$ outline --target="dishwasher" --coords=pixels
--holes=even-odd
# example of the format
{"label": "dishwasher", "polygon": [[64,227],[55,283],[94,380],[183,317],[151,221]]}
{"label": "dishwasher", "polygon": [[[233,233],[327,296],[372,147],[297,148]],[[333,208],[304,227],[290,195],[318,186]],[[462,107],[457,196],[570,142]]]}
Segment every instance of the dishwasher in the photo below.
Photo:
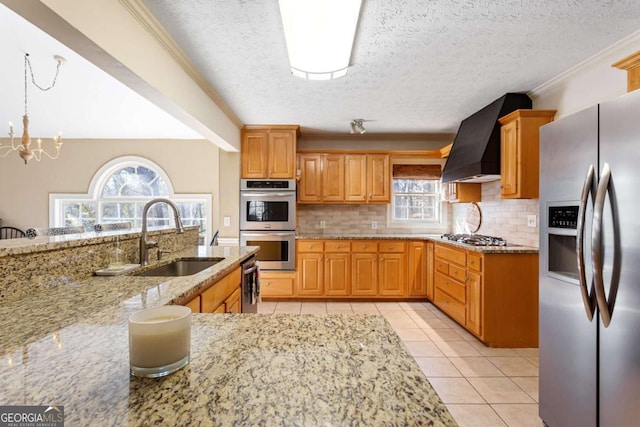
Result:
{"label": "dishwasher", "polygon": [[257,259],[257,255],[254,254],[243,262],[241,265],[242,271],[242,280],[241,284],[242,292],[242,301],[241,309],[242,313],[257,313],[257,306],[260,295],[259,268],[259,263]]}

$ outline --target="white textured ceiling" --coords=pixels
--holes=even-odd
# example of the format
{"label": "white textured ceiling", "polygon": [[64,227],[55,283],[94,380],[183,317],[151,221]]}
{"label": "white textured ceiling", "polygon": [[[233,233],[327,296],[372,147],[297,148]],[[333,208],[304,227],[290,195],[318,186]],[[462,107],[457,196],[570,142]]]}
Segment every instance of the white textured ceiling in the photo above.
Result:
{"label": "white textured ceiling", "polygon": [[[349,74],[335,81],[305,81],[290,75],[277,0],[142,0],[243,123],[299,123],[305,132],[348,133],[350,120],[364,117],[369,133],[450,133],[456,130],[461,120],[506,92],[530,90],[640,29],[640,0],[542,0],[538,1],[518,0],[363,0],[363,7]],[[52,56],[59,53],[67,58],[56,88],[44,94],[30,86],[29,109],[33,137],[53,136],[61,129],[66,138],[201,138],[198,134],[0,4],[0,52],[3,59],[0,86],[0,133],[8,121],[14,121],[17,134],[21,131],[20,119],[23,112],[23,54],[30,52],[37,80],[45,85],[52,76],[55,65]]]}
{"label": "white textured ceiling", "polygon": [[507,92],[527,92],[640,28],[640,1],[554,0],[364,0],[350,69],[346,77],[331,81],[304,81],[290,74],[277,0],[252,1],[248,0],[142,0],[211,84],[244,123],[297,123],[306,131],[346,133],[351,119],[364,117],[369,133],[423,133],[454,132],[465,117]]}

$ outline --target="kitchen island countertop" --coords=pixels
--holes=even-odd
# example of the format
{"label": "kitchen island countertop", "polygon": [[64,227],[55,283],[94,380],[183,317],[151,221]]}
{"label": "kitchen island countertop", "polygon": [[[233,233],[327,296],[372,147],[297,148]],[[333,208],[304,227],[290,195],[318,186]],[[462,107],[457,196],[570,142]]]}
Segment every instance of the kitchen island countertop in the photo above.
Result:
{"label": "kitchen island countertop", "polygon": [[0,341],[1,345],[0,384],[3,405],[63,405],[66,425],[344,425],[421,425],[452,426],[455,422],[387,321],[379,315],[231,315],[193,314],[191,362],[183,369],[167,377],[156,379],[143,379],[129,376],[127,320],[132,313],[143,308],[178,302],[201,286],[206,276],[224,275],[258,248],[207,248],[207,256],[227,256],[227,261],[193,276],[172,279],[132,276],[94,277],[48,289],[40,289],[26,297],[0,306]]}

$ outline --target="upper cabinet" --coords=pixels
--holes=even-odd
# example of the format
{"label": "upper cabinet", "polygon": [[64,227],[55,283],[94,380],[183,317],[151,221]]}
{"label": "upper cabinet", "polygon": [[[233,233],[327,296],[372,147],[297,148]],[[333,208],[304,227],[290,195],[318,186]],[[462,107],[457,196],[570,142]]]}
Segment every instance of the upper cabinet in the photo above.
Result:
{"label": "upper cabinet", "polygon": [[481,202],[481,184],[477,183],[465,183],[449,182],[443,184],[444,188],[444,200],[450,203],[460,203]]}
{"label": "upper cabinet", "polygon": [[300,172],[300,181],[298,187],[298,202],[303,203],[389,203],[391,178],[390,173],[390,158],[388,154],[342,153],[298,153],[298,168]]}
{"label": "upper cabinet", "polygon": [[277,179],[295,179],[295,160],[296,144],[299,133],[299,126],[295,125],[253,126],[244,126],[242,133],[241,158],[241,178],[251,178],[258,179],[262,178]]}
{"label": "upper cabinet", "polygon": [[539,176],[539,128],[543,125],[553,121],[556,110],[535,110],[519,109],[499,119],[502,126],[501,131],[501,198],[538,198]]}

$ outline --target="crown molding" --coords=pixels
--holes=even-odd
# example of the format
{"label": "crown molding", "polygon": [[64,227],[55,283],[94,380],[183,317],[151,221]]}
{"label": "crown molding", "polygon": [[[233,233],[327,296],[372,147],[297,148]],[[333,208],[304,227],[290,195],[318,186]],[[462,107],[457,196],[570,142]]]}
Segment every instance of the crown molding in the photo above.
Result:
{"label": "crown molding", "polygon": [[235,113],[209,83],[194,65],[189,58],[146,7],[141,0],[118,0],[119,2],[163,48],[213,101],[229,118],[237,127],[242,127],[243,124]]}
{"label": "crown molding", "polygon": [[323,133],[319,132],[313,133],[312,132],[306,133],[303,128],[301,135],[306,140],[335,140],[374,141],[425,141],[451,143],[455,137],[455,133],[372,133],[368,132],[364,134],[338,133]]}
{"label": "crown molding", "polygon": [[640,43],[640,29],[626,37],[581,62],[555,77],[529,91],[528,95],[533,99],[543,96],[551,92],[560,87],[564,86],[576,76],[592,66],[596,63],[611,57],[619,58],[621,56],[627,56],[630,48],[637,48]]}

